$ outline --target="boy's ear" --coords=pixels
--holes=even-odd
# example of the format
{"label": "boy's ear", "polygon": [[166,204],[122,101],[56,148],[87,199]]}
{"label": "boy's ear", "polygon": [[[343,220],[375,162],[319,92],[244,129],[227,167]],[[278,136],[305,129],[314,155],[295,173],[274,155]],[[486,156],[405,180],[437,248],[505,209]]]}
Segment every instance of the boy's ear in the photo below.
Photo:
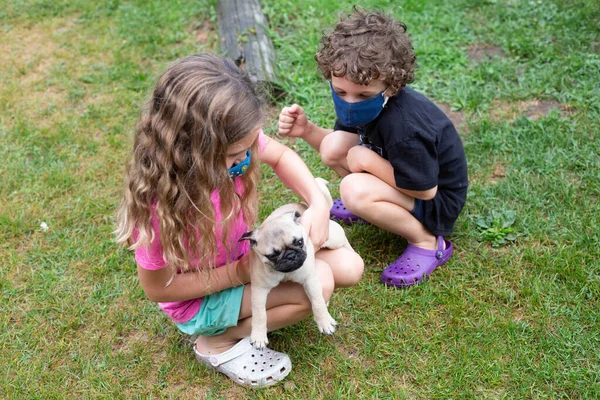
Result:
{"label": "boy's ear", "polygon": [[250,242],[250,246],[252,247],[256,246],[257,242],[254,237],[255,231],[254,230],[244,233],[238,241],[239,242],[244,241],[242,240],[247,240]]}

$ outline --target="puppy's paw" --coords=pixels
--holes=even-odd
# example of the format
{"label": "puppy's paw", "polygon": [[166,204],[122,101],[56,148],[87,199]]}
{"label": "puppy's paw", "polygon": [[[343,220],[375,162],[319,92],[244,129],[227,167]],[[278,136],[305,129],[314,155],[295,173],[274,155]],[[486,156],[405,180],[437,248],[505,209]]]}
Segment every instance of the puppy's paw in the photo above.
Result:
{"label": "puppy's paw", "polygon": [[320,332],[326,335],[331,335],[335,332],[337,324],[337,323],[328,313],[325,317],[318,320],[316,320],[316,322]]}
{"label": "puppy's paw", "polygon": [[266,348],[268,343],[268,339],[266,334],[253,334],[255,333],[251,334],[250,341],[253,346],[257,349],[262,350]]}

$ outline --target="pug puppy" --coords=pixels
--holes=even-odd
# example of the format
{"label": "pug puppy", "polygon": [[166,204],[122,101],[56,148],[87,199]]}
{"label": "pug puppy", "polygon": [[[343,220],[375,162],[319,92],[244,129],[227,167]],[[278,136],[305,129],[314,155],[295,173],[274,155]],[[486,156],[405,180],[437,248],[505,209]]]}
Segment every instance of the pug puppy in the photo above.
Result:
{"label": "pug puppy", "polygon": [[[244,234],[240,240],[250,240],[251,251],[251,277],[252,291],[251,295],[252,317],[251,343],[258,349],[263,349],[268,343],[267,332],[266,303],[268,292],[282,281],[293,281],[301,284],[310,300],[315,321],[320,332],[329,335],[334,334],[337,323],[329,313],[322,292],[322,286],[315,269],[315,249],[300,221],[308,206],[302,203],[292,203],[280,207],[270,214],[258,228]],[[341,226],[334,221],[329,220],[329,238],[322,247],[333,249],[344,247],[352,249]],[[331,209],[333,202],[327,186],[327,181],[316,177],[317,183],[327,200]]]}

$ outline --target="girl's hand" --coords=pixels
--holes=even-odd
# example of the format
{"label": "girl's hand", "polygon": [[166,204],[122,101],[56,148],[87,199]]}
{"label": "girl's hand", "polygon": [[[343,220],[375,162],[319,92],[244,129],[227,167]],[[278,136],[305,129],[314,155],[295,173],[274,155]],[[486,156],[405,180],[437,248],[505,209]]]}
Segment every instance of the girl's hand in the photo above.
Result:
{"label": "girl's hand", "polygon": [[302,107],[294,103],[292,106],[283,108],[280,114],[278,123],[279,127],[278,131],[280,135],[295,137],[304,138],[308,124],[307,117]]}
{"label": "girl's hand", "polygon": [[319,250],[328,238],[329,232],[329,210],[325,198],[323,197],[322,201],[318,201],[311,203],[310,207],[305,211],[301,219],[301,222],[305,229],[316,251]]}
{"label": "girl's hand", "polygon": [[240,284],[246,284],[250,282],[251,266],[251,251],[249,248],[248,252],[243,255],[236,263],[236,269],[235,267],[236,275],[233,280],[238,280]]}

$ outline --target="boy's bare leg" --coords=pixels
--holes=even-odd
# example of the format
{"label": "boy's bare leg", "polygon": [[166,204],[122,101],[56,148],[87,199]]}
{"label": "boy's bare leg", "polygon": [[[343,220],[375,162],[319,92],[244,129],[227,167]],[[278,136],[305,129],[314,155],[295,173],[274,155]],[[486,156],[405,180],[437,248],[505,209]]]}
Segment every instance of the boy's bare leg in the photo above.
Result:
{"label": "boy's bare leg", "polygon": [[335,131],[323,137],[318,151],[320,152],[323,163],[333,169],[336,173],[342,177],[344,177],[350,174],[350,170],[348,166],[347,159],[348,151],[353,147],[359,145],[359,139],[357,134],[343,131]]}
{"label": "boy's bare leg", "polygon": [[414,207],[414,198],[404,194],[371,174],[365,173],[356,173],[345,177],[340,186],[340,191],[344,205],[353,213],[365,219],[375,225],[385,230],[396,234],[405,238],[409,243],[419,247],[433,250],[437,248],[436,237],[425,228],[411,213]]}

